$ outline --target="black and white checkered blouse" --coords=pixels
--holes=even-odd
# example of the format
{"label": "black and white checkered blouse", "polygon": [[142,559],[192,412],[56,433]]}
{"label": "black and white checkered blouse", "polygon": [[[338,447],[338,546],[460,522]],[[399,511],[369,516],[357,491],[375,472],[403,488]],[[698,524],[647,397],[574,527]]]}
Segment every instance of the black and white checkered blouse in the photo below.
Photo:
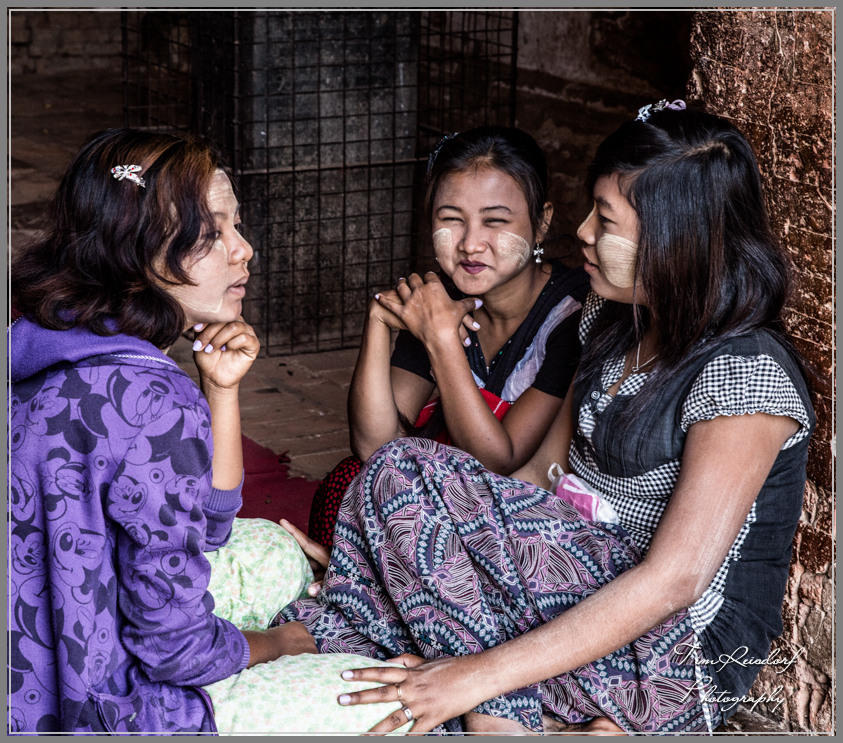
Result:
{"label": "black and white checkered blouse", "polygon": [[[716,575],[699,600],[689,608],[693,626],[703,642],[709,634],[709,652],[748,644],[761,650],[775,635],[749,639],[751,622],[745,622],[737,632],[727,632],[728,638],[713,624],[727,603],[722,619],[737,616],[752,594],[763,604],[749,607],[762,624],[781,627],[780,611],[791,543],[800,512],[808,438],[815,421],[804,379],[797,364],[784,347],[767,331],[760,331],[721,342],[711,341],[711,350],[667,382],[663,390],[623,435],[618,435],[617,419],[627,403],[646,385],[648,372],[634,373],[627,377],[613,396],[606,391],[622,377],[624,357],[607,360],[600,371],[574,392],[577,424],[569,454],[569,464],[572,471],[605,497],[642,551],[646,552],[679,476],[685,434],[694,423],[719,417],[761,412],[791,417],[799,423],[800,429],[786,441],[769,476]],[[586,300],[580,327],[580,341],[586,346],[591,327],[606,301],[591,293]],[[773,566],[764,574],[776,586],[761,597],[748,585],[757,582],[758,563]]]}

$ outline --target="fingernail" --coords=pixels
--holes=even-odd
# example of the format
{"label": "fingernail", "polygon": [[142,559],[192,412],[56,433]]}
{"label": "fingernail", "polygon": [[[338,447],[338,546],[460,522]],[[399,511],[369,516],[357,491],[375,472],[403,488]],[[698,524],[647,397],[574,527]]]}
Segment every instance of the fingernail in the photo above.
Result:
{"label": "fingernail", "polygon": [[224,344],[221,348],[220,350],[222,351],[226,351],[226,345]]}
{"label": "fingernail", "polygon": [[379,300],[380,296],[380,294],[378,293],[374,295],[374,299],[377,300]]}
{"label": "fingernail", "polygon": [[202,330],[205,326],[205,324],[203,323],[198,323],[193,326],[194,330],[198,332]]}
{"label": "fingernail", "polygon": [[480,308],[483,304],[483,300],[476,297],[475,302],[475,309],[476,309]]}
{"label": "fingernail", "polygon": [[308,595],[312,597],[318,595],[319,591],[318,587],[314,585],[310,585],[309,587],[308,585],[307,591]]}
{"label": "fingernail", "polygon": [[195,340],[191,349],[195,352],[200,350],[204,347],[202,341],[197,339],[198,340]]}
{"label": "fingernail", "polygon": [[474,321],[472,324],[473,329],[475,329],[476,330],[480,328],[480,324],[478,322]]}
{"label": "fingernail", "polygon": [[210,344],[209,344],[204,348],[204,352],[209,354],[213,352],[213,346]]}
{"label": "fingernail", "polygon": [[338,696],[338,703],[341,705],[347,705],[350,703],[351,699],[349,695],[345,694]]}
{"label": "fingernail", "polygon": [[405,279],[405,277],[400,277],[396,280],[398,281],[401,282],[399,281],[404,281]]}
{"label": "fingernail", "polygon": [[341,677],[346,680],[350,680],[353,679],[353,671],[349,670],[345,670],[341,672]]}
{"label": "fingernail", "polygon": [[463,345],[467,347],[471,345],[471,341],[470,337],[466,337],[463,342]]}

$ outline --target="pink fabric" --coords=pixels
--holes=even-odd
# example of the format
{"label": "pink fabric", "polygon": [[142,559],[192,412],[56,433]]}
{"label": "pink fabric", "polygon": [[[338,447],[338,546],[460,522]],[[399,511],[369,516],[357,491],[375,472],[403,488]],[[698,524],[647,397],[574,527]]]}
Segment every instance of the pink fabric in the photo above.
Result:
{"label": "pink fabric", "polygon": [[575,507],[582,516],[589,521],[600,521],[608,523],[618,523],[619,519],[611,504],[594,491],[579,478],[571,474],[563,474],[558,479],[555,485],[555,491],[556,495]]}

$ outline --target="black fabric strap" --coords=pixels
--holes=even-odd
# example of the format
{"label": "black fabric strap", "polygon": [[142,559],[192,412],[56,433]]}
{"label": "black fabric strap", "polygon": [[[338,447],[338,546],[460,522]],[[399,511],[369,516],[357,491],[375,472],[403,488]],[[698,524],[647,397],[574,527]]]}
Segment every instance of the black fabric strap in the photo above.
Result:
{"label": "black fabric strap", "polygon": [[551,276],[525,319],[502,349],[502,353],[489,366],[489,371],[486,370],[486,363],[475,331],[468,331],[472,344],[466,351],[470,367],[478,377],[484,381],[486,390],[496,395],[500,395],[508,378],[530,344],[552,308],[569,295],[582,303],[588,291],[588,275],[580,268],[570,269],[557,261],[553,261]]}

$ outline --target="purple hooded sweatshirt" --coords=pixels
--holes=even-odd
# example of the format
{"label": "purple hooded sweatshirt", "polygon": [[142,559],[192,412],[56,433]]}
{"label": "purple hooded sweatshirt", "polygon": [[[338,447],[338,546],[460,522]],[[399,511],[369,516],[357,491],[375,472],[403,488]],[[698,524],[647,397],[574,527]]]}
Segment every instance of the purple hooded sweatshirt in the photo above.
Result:
{"label": "purple hooded sweatshirt", "polygon": [[9,615],[9,732],[147,732],[216,731],[210,699],[201,687],[241,671],[247,664],[250,652],[245,637],[235,626],[213,614],[214,601],[207,591],[211,568],[203,553],[223,546],[241,502],[240,488],[226,491],[212,489],[210,409],[197,386],[176,364],[148,342],[125,335],[101,337],[82,329],[53,332],[21,318],[10,328]]}

